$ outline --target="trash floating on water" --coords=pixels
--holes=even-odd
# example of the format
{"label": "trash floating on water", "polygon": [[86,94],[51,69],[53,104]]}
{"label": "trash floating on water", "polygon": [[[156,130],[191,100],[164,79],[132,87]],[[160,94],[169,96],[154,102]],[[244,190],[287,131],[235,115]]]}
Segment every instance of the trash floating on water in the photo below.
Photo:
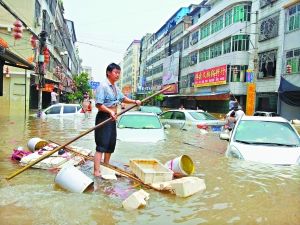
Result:
{"label": "trash floating on water", "polygon": [[136,209],[142,206],[146,206],[146,200],[150,200],[149,199],[150,194],[143,190],[143,189],[139,189],[141,190],[135,192],[132,194],[122,202],[122,205],[125,209],[130,210]]}
{"label": "trash floating on water", "polygon": [[31,138],[28,142],[27,145],[29,150],[33,152],[42,148],[48,144],[49,143],[45,140],[44,140],[37,137],[33,137],[35,138]]}
{"label": "trash floating on water", "polygon": [[145,184],[149,184],[157,182],[161,182],[168,181],[172,180],[173,176],[173,171],[167,168],[158,161],[159,160],[153,159],[133,159],[131,160],[130,161],[130,168],[135,175],[142,180]]}
{"label": "trash floating on water", "polygon": [[170,160],[164,165],[175,173],[181,175],[189,175],[193,174],[195,168],[192,160],[189,156],[185,155],[183,155]]}
{"label": "trash floating on water", "polygon": [[162,190],[169,191],[177,196],[182,197],[188,197],[198,192],[203,192],[206,188],[205,182],[204,180],[197,177],[184,177],[182,178],[181,178],[166,182],[155,183],[151,185],[155,188]]}
{"label": "trash floating on water", "polygon": [[55,183],[57,184],[64,189],[65,189],[71,192],[80,193],[84,192],[93,182],[94,181],[78,169],[72,165],[67,165],[62,168],[58,173],[55,178]]}

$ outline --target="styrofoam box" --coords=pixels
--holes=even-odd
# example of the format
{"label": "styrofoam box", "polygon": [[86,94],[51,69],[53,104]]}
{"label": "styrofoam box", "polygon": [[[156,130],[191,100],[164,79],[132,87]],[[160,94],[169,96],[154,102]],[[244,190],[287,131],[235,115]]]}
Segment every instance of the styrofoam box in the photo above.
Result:
{"label": "styrofoam box", "polygon": [[167,168],[157,160],[155,159],[133,159],[131,160],[130,161],[130,167],[133,173],[139,178],[146,184],[151,184],[157,182],[161,182],[168,181],[172,180],[173,176],[173,171],[172,171]]}

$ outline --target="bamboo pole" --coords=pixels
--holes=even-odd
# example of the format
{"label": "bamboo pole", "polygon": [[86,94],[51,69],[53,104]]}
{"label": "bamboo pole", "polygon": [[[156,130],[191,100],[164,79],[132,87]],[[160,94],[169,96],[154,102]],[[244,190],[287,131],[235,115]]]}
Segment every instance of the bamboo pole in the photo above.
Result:
{"label": "bamboo pole", "polygon": [[[153,189],[157,191],[162,191],[156,188],[155,188],[148,184],[146,184],[141,180],[139,178],[135,177],[135,175],[131,173],[121,169],[116,166],[102,162],[101,161],[101,165],[102,165],[113,170],[134,181],[148,188]],[[65,150],[75,153],[75,155],[78,155],[84,158],[84,159],[93,161],[94,160],[93,156],[88,156],[81,153],[75,150],[70,147],[65,147]],[[59,145],[59,144],[51,140],[48,141],[50,142]]]}
{"label": "bamboo pole", "polygon": [[[9,180],[28,169],[29,168],[41,161],[50,156],[56,152],[64,148],[68,145],[72,143],[80,138],[84,136],[107,123],[113,119],[111,117],[93,127],[86,131],[82,133],[76,137],[62,145],[50,151],[48,151],[50,152],[41,156],[41,157],[34,161],[30,163],[24,167],[18,170],[5,178],[8,180]],[[170,86],[167,86],[167,87],[147,97],[141,101],[143,103],[147,101],[157,95],[160,94],[170,88]],[[132,109],[137,106],[137,104],[133,104],[135,105],[131,106],[117,114],[117,117]]]}

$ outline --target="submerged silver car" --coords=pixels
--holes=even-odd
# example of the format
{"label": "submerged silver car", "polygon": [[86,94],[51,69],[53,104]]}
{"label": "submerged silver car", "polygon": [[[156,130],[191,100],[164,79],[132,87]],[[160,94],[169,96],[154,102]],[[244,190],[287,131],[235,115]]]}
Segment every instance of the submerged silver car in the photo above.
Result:
{"label": "submerged silver car", "polygon": [[160,115],[160,119],[164,126],[165,125],[169,125],[173,127],[185,130],[198,129],[202,129],[214,132],[220,132],[223,128],[224,124],[225,126],[226,121],[220,120],[219,120],[212,115],[208,113],[201,110],[170,110],[166,112],[165,112]]}
{"label": "submerged silver car", "polygon": [[162,141],[166,139],[165,134],[164,128],[159,119],[157,115],[153,113],[147,113],[135,111],[136,112],[128,112],[120,116],[117,123],[117,140],[127,142],[151,142],[155,143],[159,141]]}

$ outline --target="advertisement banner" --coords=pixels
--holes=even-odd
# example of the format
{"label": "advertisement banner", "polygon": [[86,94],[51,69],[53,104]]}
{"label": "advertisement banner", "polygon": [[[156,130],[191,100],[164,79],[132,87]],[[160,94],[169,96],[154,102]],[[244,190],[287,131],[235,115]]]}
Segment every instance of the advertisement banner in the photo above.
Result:
{"label": "advertisement banner", "polygon": [[54,88],[54,84],[48,84],[46,83],[44,88],[42,88],[42,91],[47,92],[52,92],[52,91]]}
{"label": "advertisement banner", "polygon": [[163,89],[169,86],[170,88],[163,92],[163,94],[177,94],[178,92],[178,83],[174,84],[172,84],[163,86],[162,89]]}
{"label": "advertisement banner", "polygon": [[246,115],[253,115],[255,110],[255,106],[256,92],[256,84],[254,83],[248,83],[247,86],[247,93],[246,110]]}
{"label": "advertisement banner", "polygon": [[212,86],[217,85],[221,85],[226,84],[227,72],[227,65],[223,65],[221,66],[215,67],[208,69],[200,71],[194,73],[195,78],[194,79],[194,86],[197,87]]}
{"label": "advertisement banner", "polygon": [[172,55],[167,57],[164,62],[163,65],[162,85],[170,84],[179,82],[178,81],[179,67],[179,52],[177,52]]}
{"label": "advertisement banner", "polygon": [[253,70],[249,69],[247,70],[246,71],[246,82],[254,82],[254,74]]}

